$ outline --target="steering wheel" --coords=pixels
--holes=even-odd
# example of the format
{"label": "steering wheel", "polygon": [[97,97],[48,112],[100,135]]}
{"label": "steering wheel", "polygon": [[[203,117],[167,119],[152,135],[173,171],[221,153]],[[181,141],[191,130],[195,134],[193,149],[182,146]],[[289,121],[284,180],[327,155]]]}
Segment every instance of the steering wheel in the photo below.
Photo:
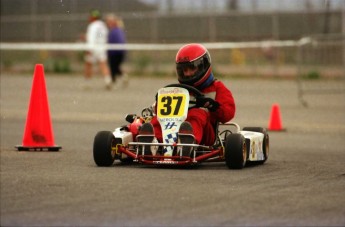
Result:
{"label": "steering wheel", "polygon": [[[179,87],[187,89],[188,91],[194,95],[196,100],[199,98],[204,97],[204,94],[200,91],[194,87],[193,87],[189,85],[183,84],[171,84],[164,87]],[[196,105],[196,101],[190,101],[190,104],[195,104],[195,106],[190,108],[199,107],[197,106]]]}

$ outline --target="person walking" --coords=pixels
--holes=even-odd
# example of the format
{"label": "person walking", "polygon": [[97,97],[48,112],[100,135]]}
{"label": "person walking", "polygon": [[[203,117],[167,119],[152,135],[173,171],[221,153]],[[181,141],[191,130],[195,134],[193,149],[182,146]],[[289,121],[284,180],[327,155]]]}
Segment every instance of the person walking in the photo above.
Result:
{"label": "person walking", "polygon": [[89,23],[87,28],[86,37],[86,42],[88,46],[88,50],[85,56],[85,88],[90,88],[90,81],[92,77],[93,69],[93,65],[97,63],[99,64],[99,68],[104,78],[105,83],[107,89],[110,89],[112,80],[110,74],[107,62],[107,52],[106,48],[101,46],[107,44],[108,33],[108,29],[105,23],[101,19],[101,14],[99,10],[91,10],[89,17]]}
{"label": "person walking", "polygon": [[[128,78],[127,74],[124,73],[121,67],[121,66],[125,59],[126,55],[126,51],[124,50],[118,49],[120,50],[108,50],[107,54],[108,56],[108,63],[111,73],[113,83],[116,83],[117,86],[126,86],[128,82]],[[123,24],[122,20],[117,17],[116,15],[112,14],[108,14],[106,17],[106,23],[109,29],[108,39],[108,43],[111,44],[125,44],[126,40],[125,33],[123,29]]]}

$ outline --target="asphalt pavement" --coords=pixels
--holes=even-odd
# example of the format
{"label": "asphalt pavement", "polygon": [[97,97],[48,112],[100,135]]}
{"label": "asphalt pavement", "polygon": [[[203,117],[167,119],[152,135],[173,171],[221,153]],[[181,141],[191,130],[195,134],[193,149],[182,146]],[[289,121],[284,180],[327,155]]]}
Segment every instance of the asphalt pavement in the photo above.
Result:
{"label": "asphalt pavement", "polygon": [[[129,113],[139,114],[142,109],[152,104],[157,90],[161,87],[176,82],[173,77],[155,78],[132,77],[127,88],[105,90],[102,78],[94,78],[92,89],[83,89],[83,77],[76,75],[45,75],[53,130],[56,145],[63,146],[60,152],[19,152],[13,147],[22,143],[32,83],[32,75],[16,75],[9,73],[1,73],[0,121],[1,143],[1,187],[0,196],[1,226],[345,226],[345,94],[337,92],[308,94],[304,97],[309,107],[304,106],[299,102],[297,81],[280,79],[223,79],[224,83],[232,90],[237,106],[236,117],[232,120],[242,126],[268,126],[272,104],[279,104],[283,131],[270,132],[270,158],[264,165],[250,166],[240,170],[230,170],[222,163],[204,163],[196,168],[160,168],[135,164],[127,165],[116,162],[112,167],[104,168],[97,167],[93,161],[92,150],[93,139],[98,131],[113,129],[126,123],[124,117]],[[304,81],[303,84],[316,89],[326,86],[333,88],[345,85],[343,81]]]}

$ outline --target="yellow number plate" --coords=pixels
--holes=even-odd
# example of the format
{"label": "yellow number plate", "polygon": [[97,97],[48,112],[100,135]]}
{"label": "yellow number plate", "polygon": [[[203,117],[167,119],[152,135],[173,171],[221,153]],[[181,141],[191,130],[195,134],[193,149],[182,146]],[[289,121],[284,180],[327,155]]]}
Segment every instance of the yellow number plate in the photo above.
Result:
{"label": "yellow number plate", "polygon": [[159,94],[158,99],[157,114],[159,118],[180,117],[184,115],[186,106],[186,94]]}

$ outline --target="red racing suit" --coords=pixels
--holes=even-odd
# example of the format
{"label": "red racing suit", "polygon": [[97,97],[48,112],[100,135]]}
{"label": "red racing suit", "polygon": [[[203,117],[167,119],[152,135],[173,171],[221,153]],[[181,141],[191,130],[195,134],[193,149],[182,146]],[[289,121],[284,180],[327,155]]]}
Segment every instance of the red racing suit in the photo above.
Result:
{"label": "red racing suit", "polygon": [[[225,123],[229,121],[234,118],[235,114],[235,104],[234,99],[231,92],[221,81],[215,80],[211,85],[205,88],[201,91],[205,96],[213,99],[219,103],[219,107],[216,111],[212,112],[205,108],[193,108],[189,109],[186,121],[190,122],[193,128],[195,139],[197,144],[202,144],[210,146],[214,144],[216,137],[215,133],[215,129],[217,122]],[[151,121],[154,128],[156,138],[161,142],[162,140],[162,134],[161,127],[158,121],[156,116],[154,116]]]}

